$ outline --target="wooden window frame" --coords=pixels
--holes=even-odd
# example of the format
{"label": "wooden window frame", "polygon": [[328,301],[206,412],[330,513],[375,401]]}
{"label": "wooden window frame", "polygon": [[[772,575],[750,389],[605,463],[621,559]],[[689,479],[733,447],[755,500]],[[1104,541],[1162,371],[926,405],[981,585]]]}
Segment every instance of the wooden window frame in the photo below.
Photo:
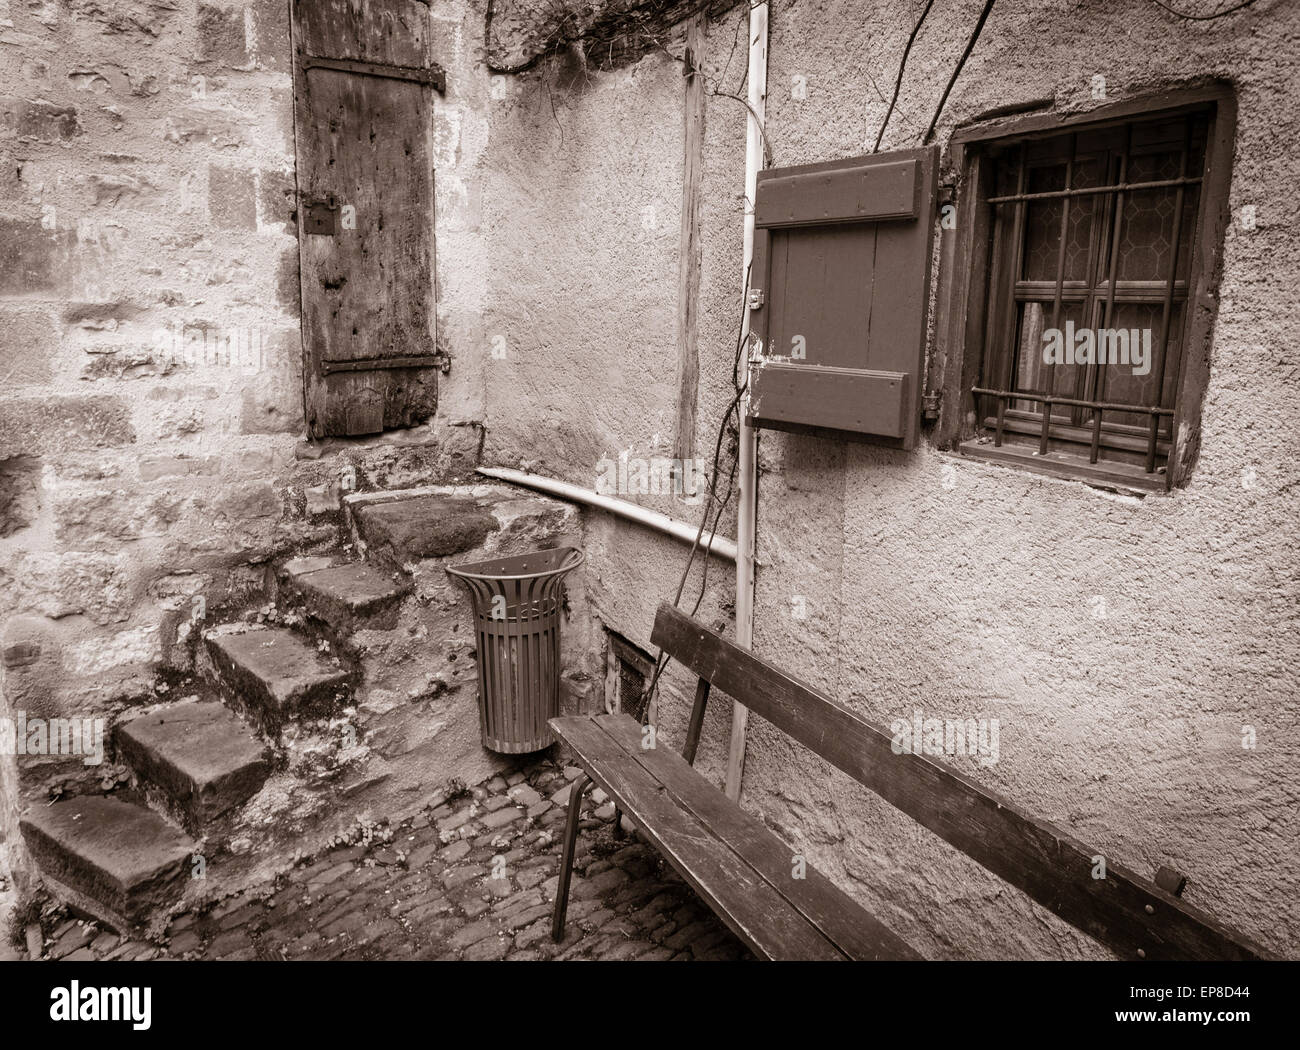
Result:
{"label": "wooden window frame", "polygon": [[[1226,229],[1230,217],[1229,192],[1236,128],[1236,99],[1231,84],[1216,82],[1203,86],[1167,90],[1075,114],[1041,113],[990,120],[957,130],[950,140],[945,182],[955,184],[956,230],[944,230],[940,245],[940,271],[930,389],[942,392],[941,409],[933,437],[938,447],[959,449],[965,455],[1113,488],[1146,492],[1171,490],[1188,483],[1199,452],[1201,407],[1210,372],[1210,360]],[[1209,122],[1200,198],[1192,234],[1180,370],[1175,397],[1170,446],[1163,473],[1150,473],[1111,462],[1089,463],[1087,456],[1038,456],[1031,448],[978,443],[977,404],[971,389],[979,386],[984,361],[995,208],[986,201],[994,194],[992,165],[984,155],[989,145],[1141,121],[1168,119],[1209,108]]]}

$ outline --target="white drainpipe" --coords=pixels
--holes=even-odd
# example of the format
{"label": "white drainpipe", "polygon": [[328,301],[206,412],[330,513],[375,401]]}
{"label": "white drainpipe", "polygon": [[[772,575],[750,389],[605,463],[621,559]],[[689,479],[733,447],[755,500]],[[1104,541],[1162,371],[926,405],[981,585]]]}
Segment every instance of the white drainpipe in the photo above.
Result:
{"label": "white drainpipe", "polygon": [[[739,431],[739,499],[737,532],[736,643],[743,648],[752,648],[754,613],[754,578],[758,473],[756,467],[757,437],[753,428],[745,422],[749,401],[748,393],[742,401]],[[757,175],[764,162],[764,142],[762,130],[767,88],[768,5],[760,2],[751,8],[749,19],[748,103],[751,111],[747,119],[743,274],[749,273],[753,258],[755,229],[754,207]],[[734,706],[725,787],[726,794],[734,800],[739,798],[743,774],[748,710],[737,701]],[[748,363],[749,310],[743,307],[742,338]],[[760,288],[766,280],[765,275],[750,273],[750,284]]]}

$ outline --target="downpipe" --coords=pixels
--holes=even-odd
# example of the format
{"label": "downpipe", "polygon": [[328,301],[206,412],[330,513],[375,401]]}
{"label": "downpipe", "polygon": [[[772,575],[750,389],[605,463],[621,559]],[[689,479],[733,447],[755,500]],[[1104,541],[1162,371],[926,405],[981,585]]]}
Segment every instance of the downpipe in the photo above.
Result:
{"label": "downpipe", "polygon": [[[752,648],[754,615],[756,524],[758,475],[757,466],[757,433],[747,421],[750,404],[750,389],[748,385],[740,406],[738,466],[739,488],[736,571],[736,643],[746,649]],[[763,127],[767,89],[768,4],[764,2],[751,7],[749,17],[748,77],[748,105],[746,147],[743,282],[762,281],[765,277],[751,273],[754,252],[756,181],[764,161]],[[748,710],[737,701],[733,708],[725,787],[725,794],[734,801],[739,798],[743,776]],[[743,303],[742,341],[749,378],[749,309]]]}

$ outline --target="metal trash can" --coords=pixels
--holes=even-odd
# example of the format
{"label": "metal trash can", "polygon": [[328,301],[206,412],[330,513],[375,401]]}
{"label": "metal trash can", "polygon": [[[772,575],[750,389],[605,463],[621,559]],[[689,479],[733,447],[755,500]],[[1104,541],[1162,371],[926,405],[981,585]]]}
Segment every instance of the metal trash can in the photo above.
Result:
{"label": "metal trash can", "polygon": [[557,547],[517,556],[446,567],[448,573],[464,581],[470,590],[477,631],[480,719],[483,745],[490,750],[510,754],[534,752],[547,747],[554,741],[546,722],[559,714],[560,638],[560,609],[563,595],[562,578],[583,563],[583,552],[571,547]]}

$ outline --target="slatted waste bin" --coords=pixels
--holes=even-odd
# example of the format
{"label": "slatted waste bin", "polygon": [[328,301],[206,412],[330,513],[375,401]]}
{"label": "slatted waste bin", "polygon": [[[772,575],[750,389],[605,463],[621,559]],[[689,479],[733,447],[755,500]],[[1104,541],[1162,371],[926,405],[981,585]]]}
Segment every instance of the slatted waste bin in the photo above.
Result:
{"label": "slatted waste bin", "polygon": [[571,547],[558,547],[517,556],[446,567],[448,573],[464,581],[470,590],[477,632],[480,717],[483,745],[493,751],[512,754],[539,751],[554,742],[547,721],[559,715],[560,637],[560,609],[563,597],[563,577],[584,562],[583,552]]}

